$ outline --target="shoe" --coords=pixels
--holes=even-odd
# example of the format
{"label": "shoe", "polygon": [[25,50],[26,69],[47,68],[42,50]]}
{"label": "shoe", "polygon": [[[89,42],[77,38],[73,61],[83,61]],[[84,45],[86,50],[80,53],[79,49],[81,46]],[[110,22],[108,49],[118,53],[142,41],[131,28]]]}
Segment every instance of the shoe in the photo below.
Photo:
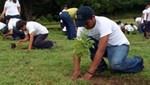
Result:
{"label": "shoe", "polygon": [[142,71],[144,68],[144,64],[143,66],[144,62],[144,61],[142,57],[140,56],[136,56],[134,57],[138,59],[142,61],[138,63],[140,64],[138,65],[142,65],[138,67],[141,67],[139,71]]}
{"label": "shoe", "polygon": [[55,46],[56,44],[56,42],[54,41],[52,41],[52,46]]}
{"label": "shoe", "polygon": [[140,59],[142,64],[143,64],[143,58],[140,56],[136,56],[134,57]]}

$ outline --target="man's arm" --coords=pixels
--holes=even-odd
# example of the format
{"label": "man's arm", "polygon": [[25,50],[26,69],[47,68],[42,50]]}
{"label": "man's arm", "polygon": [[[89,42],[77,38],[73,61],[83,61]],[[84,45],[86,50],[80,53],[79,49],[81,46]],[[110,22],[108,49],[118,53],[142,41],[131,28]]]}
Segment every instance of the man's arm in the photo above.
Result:
{"label": "man's arm", "polygon": [[81,59],[82,58],[78,57],[75,53],[73,58],[74,68],[74,72],[71,78],[73,80],[74,80],[82,76],[81,72],[80,71],[80,63]]}
{"label": "man's arm", "polygon": [[25,38],[18,41],[18,48],[20,48],[21,43],[25,42],[29,40],[29,34],[25,34]]}
{"label": "man's arm", "polygon": [[20,16],[21,14],[21,7],[18,7],[18,10]]}
{"label": "man's arm", "polygon": [[3,38],[7,38],[7,36],[9,36],[13,34],[13,29],[10,29],[8,33],[3,35]]}
{"label": "man's arm", "polygon": [[107,35],[101,38],[100,39],[98,44],[98,48],[96,52],[95,56],[91,65],[88,71],[83,77],[85,80],[89,80],[92,76],[92,75],[101,61],[105,52],[108,41],[109,35]]}
{"label": "man's arm", "polygon": [[28,50],[31,50],[32,49],[32,45],[34,38],[34,33],[33,31],[30,35],[29,44]]}
{"label": "man's arm", "polygon": [[6,12],[7,9],[4,7],[3,11],[0,17],[0,18],[4,18],[4,16]]}

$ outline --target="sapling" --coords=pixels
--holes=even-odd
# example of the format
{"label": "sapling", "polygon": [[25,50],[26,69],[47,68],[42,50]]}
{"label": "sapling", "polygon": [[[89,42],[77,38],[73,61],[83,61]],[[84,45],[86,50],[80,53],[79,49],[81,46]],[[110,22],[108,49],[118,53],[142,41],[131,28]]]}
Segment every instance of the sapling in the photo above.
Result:
{"label": "sapling", "polygon": [[93,43],[95,42],[89,38],[85,35],[85,32],[83,32],[79,38],[78,36],[75,40],[74,45],[74,50],[75,54],[79,57],[83,57],[88,55],[86,54],[89,54],[89,48],[92,48],[90,47],[94,48]]}

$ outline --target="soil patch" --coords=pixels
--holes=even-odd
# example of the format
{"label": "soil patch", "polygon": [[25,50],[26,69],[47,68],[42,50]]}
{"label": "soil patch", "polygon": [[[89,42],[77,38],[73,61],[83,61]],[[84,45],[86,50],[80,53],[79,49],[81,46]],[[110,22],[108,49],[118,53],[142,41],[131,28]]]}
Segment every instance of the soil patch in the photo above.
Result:
{"label": "soil patch", "polygon": [[145,79],[140,77],[132,78],[120,78],[108,76],[96,76],[94,77],[90,80],[92,85],[150,85],[150,79]]}

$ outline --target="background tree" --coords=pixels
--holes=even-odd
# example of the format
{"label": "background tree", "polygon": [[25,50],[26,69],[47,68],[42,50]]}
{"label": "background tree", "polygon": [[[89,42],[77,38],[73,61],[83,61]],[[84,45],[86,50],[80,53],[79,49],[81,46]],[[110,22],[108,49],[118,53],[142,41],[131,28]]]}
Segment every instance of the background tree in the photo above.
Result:
{"label": "background tree", "polygon": [[[31,20],[35,20],[40,17],[43,16],[49,19],[56,20],[56,21],[59,20],[59,13],[63,8],[66,3],[69,7],[77,7],[77,8],[84,5],[91,6],[93,9],[95,13],[95,14],[99,15],[103,15],[108,16],[117,15],[121,13],[132,12],[138,11],[141,12],[145,7],[145,3],[149,1],[150,0],[19,0],[21,5],[22,11],[22,15],[23,19]],[[0,8],[1,13],[3,8],[5,0],[1,0],[0,7]]]}

